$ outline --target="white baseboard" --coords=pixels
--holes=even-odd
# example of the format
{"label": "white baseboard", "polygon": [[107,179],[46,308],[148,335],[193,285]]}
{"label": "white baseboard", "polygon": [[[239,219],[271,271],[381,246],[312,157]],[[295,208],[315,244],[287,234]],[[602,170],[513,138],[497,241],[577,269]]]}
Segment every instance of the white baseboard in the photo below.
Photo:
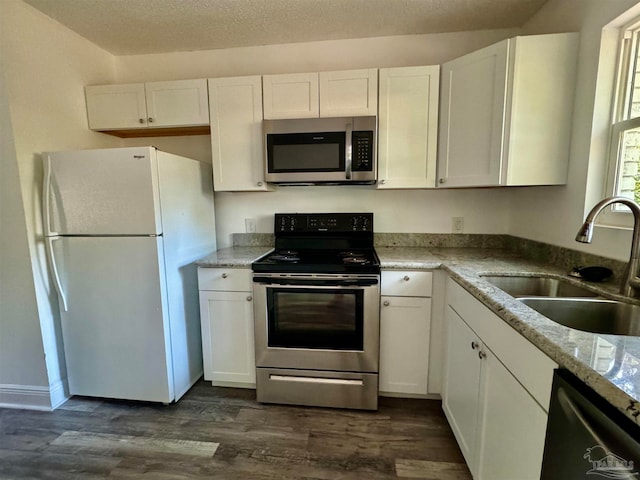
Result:
{"label": "white baseboard", "polygon": [[51,411],[66,401],[69,397],[65,387],[62,381],[59,381],[50,387],[23,385],[0,384],[0,408],[26,409],[33,410]]}
{"label": "white baseboard", "polygon": [[68,391],[68,387],[66,382],[59,380],[54,384],[50,386],[50,399],[52,410],[57,408],[67,401],[71,396]]}

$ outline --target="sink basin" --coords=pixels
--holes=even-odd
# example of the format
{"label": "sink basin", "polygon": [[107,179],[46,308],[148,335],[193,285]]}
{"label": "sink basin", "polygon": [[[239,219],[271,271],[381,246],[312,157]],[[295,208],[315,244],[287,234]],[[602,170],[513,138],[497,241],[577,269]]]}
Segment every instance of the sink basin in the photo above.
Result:
{"label": "sink basin", "polygon": [[582,298],[519,298],[522,302],[546,317],[560,324],[571,328],[594,333],[636,336],[640,336],[640,306],[610,300]]}
{"label": "sink basin", "polygon": [[538,276],[515,276],[493,275],[482,276],[485,280],[514,297],[531,297],[535,296],[546,297],[597,297],[599,294],[578,286],[574,285],[563,279]]}

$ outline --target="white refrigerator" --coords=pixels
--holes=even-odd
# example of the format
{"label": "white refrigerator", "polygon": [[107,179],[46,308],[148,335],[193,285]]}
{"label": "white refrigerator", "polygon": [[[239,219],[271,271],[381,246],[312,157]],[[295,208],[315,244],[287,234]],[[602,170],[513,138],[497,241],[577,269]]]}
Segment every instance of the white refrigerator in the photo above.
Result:
{"label": "white refrigerator", "polygon": [[58,294],[69,394],[170,403],[179,399],[203,373],[196,267],[191,263],[215,251],[216,244],[211,166],[197,161],[159,151],[152,146],[44,153],[43,213],[45,241],[52,281]]}

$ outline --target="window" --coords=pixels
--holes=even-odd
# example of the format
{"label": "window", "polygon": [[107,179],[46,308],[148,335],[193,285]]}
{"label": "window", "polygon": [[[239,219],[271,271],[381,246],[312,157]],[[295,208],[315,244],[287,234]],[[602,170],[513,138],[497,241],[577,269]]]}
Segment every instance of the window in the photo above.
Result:
{"label": "window", "polygon": [[[626,197],[640,203],[640,29],[640,19],[636,19],[633,23],[624,28],[620,39],[618,81],[612,129],[609,179],[608,191],[615,195]],[[613,207],[615,212],[629,212],[625,206],[617,204]]]}

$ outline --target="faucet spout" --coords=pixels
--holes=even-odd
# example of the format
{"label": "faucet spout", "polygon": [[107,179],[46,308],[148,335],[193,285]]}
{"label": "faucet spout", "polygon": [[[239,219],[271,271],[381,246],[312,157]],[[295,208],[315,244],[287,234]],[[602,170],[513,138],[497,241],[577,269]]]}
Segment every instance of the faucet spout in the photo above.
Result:
{"label": "faucet spout", "polygon": [[575,240],[582,243],[591,243],[593,235],[593,230],[596,218],[605,208],[613,204],[618,203],[626,205],[631,211],[634,217],[634,223],[632,243],[629,261],[626,268],[621,282],[620,293],[626,296],[640,297],[640,278],[637,276],[640,268],[640,205],[627,197],[608,197],[597,203],[588,214],[582,226],[576,236]]}

